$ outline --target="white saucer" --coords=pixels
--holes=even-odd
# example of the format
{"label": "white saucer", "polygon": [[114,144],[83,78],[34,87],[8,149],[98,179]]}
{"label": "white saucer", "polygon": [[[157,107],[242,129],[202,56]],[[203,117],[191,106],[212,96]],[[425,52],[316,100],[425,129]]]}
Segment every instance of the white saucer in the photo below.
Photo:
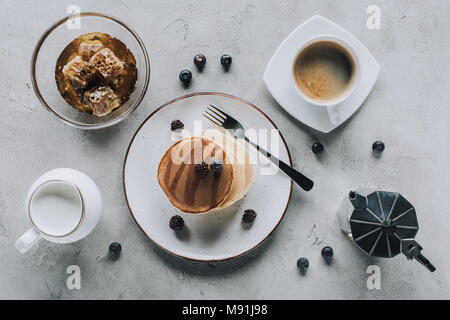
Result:
{"label": "white saucer", "polygon": [[[380,68],[380,66],[364,45],[350,33],[338,25],[331,21],[320,16],[315,15],[296,28],[281,44],[272,57],[264,73],[263,79],[268,89],[272,95],[283,108],[295,118],[312,128],[322,132],[327,133],[333,130],[344,122],[360,107],[371,91],[377,79]],[[329,34],[339,36],[345,39],[350,45],[356,53],[360,62],[361,76],[361,80],[358,86],[350,97],[339,105],[341,112],[341,122],[336,124],[331,123],[329,119],[325,108],[320,108],[308,103],[301,98],[293,84],[291,77],[291,70],[293,61],[300,45],[307,40],[313,37],[322,34]]]}
{"label": "white saucer", "polygon": [[[163,105],[148,117],[136,132],[130,144],[124,163],[124,190],[128,206],[136,222],[148,237],[159,246],[167,251],[184,258],[200,261],[214,261],[230,259],[246,253],[254,248],[270,235],[280,222],[284,215],[291,195],[292,185],[291,179],[281,172],[274,175],[262,175],[259,163],[254,166],[254,182],[245,197],[229,208],[215,212],[197,215],[182,213],[172,206],[157,182],[157,169],[162,156],[173,143],[170,127],[171,120],[180,119],[192,134],[194,127],[194,121],[200,121],[203,129],[213,128],[212,124],[201,116],[208,105],[212,104],[220,108],[242,122],[246,129],[276,129],[274,123],[258,108],[246,101],[236,97],[219,93],[195,93],[175,99]],[[177,234],[169,228],[169,219],[177,213],[184,218],[186,228]],[[275,139],[278,135],[279,158],[291,165],[290,155],[284,140],[279,132],[275,132]],[[247,229],[241,224],[244,209],[254,209],[257,213],[257,218],[251,227]]]}

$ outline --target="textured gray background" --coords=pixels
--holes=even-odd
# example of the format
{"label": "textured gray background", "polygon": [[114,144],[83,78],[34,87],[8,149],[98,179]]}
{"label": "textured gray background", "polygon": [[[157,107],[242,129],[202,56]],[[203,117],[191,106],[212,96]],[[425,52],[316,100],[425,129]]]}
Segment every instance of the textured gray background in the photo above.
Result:
{"label": "textured gray background", "polygon": [[[0,22],[0,258],[0,298],[126,299],[137,298],[238,298],[348,298],[352,299],[419,298],[450,298],[450,257],[448,250],[450,227],[449,191],[450,187],[450,125],[450,81],[450,1],[390,1],[362,0],[258,1],[254,0],[210,1],[1,1]],[[296,166],[316,179],[316,188],[308,194],[295,189],[285,218],[276,231],[263,245],[246,256],[229,262],[213,264],[192,263],[175,258],[155,247],[138,228],[127,209],[122,189],[122,165],[127,146],[137,127],[154,109],[171,98],[195,91],[221,91],[245,98],[263,109],[281,129],[288,143]],[[40,105],[30,85],[29,62],[35,43],[50,24],[64,16],[68,4],[78,4],[83,11],[96,11],[119,17],[132,26],[144,40],[150,55],[152,72],[149,90],[142,104],[130,118],[113,128],[92,132],[78,130],[59,123]],[[328,135],[317,134],[288,116],[269,94],[262,81],[263,71],[275,49],[294,28],[314,14],[321,14],[349,30],[367,46],[382,66],[377,84],[362,108],[344,125]],[[95,231],[80,242],[63,246],[42,242],[27,254],[21,255],[14,248],[13,243],[29,226],[24,217],[24,198],[29,185],[42,173],[57,167],[72,167],[87,173],[98,183],[106,203],[104,215]],[[417,238],[439,270],[433,274],[400,256],[390,260],[369,260],[342,235],[336,222],[335,210],[341,198],[352,188],[365,185],[401,192],[417,207],[421,229]],[[192,58],[198,51],[207,55],[208,63],[203,74],[194,73],[194,80],[188,91],[181,88],[177,76],[182,67],[194,69]],[[65,286],[67,265],[80,265],[82,273],[82,289],[69,291]],[[366,7],[371,4],[380,5],[382,15],[382,28],[378,31],[366,28]],[[367,290],[365,269],[372,264],[378,264],[382,271],[381,290]],[[106,257],[108,243],[118,240],[124,248],[120,260],[111,263]],[[333,266],[325,265],[320,256],[321,246],[333,245],[336,255]],[[385,141],[388,148],[379,160],[371,155],[371,144],[376,138]],[[234,63],[228,75],[222,72],[218,59],[224,53],[232,54]],[[298,256],[308,256],[311,268],[302,277],[295,266]],[[317,159],[310,151],[311,144],[316,138],[324,142],[327,151]]]}

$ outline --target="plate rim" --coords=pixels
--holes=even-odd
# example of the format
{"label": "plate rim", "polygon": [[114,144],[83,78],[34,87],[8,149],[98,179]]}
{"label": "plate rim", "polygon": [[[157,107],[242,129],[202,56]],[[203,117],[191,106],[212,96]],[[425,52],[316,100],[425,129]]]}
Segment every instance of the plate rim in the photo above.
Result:
{"label": "plate rim", "polygon": [[122,175],[124,194],[128,209],[135,222],[139,228],[146,236],[149,239],[158,247],[166,252],[183,259],[198,262],[218,262],[230,260],[244,255],[252,251],[265,241],[277,228],[283,219],[288,208],[292,196],[293,184],[292,180],[290,180],[290,187],[289,196],[286,205],[278,222],[268,234],[264,238],[251,248],[245,251],[233,256],[220,259],[198,259],[185,256],[174,252],[166,248],[151,238],[139,223],[136,218],[132,210],[128,199],[125,180],[126,178],[126,166],[130,149],[137,135],[151,117],[164,108],[180,100],[196,96],[202,96],[209,95],[227,97],[241,102],[246,104],[262,114],[273,126],[277,130],[286,149],[289,161],[289,165],[292,166],[292,158],[288,146],[284,137],[279,129],[269,116],[258,107],[246,100],[233,95],[219,92],[194,92],[174,98],[163,104],[153,111],[139,126],[136,130],[127,148],[124,160]]}

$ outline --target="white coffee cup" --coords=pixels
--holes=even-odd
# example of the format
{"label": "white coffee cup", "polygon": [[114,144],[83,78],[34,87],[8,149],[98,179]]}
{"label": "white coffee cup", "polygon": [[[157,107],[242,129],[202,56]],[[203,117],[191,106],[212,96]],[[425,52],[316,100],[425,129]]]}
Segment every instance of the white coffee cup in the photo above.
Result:
{"label": "white coffee cup", "polygon": [[[339,124],[341,121],[339,105],[351,96],[359,84],[361,76],[360,69],[360,64],[357,56],[353,48],[347,41],[340,37],[335,35],[319,35],[311,38],[302,43],[296,53],[291,70],[291,76],[294,86],[301,97],[309,103],[326,109],[330,122],[334,124]],[[320,42],[334,42],[343,48],[352,58],[354,65],[354,78],[350,86],[343,94],[332,100],[324,101],[313,99],[300,90],[294,78],[294,70],[297,60],[304,49],[315,43],[319,43]]]}
{"label": "white coffee cup", "polygon": [[100,192],[97,186],[88,176],[81,172],[73,169],[65,168],[59,168],[46,173],[37,179],[30,188],[26,200],[26,209],[27,217],[33,227],[25,233],[16,241],[15,246],[22,254],[30,249],[42,239],[57,243],[68,243],[77,241],[84,237],[92,231],[97,224],[101,216],[102,208],[102,201]]}

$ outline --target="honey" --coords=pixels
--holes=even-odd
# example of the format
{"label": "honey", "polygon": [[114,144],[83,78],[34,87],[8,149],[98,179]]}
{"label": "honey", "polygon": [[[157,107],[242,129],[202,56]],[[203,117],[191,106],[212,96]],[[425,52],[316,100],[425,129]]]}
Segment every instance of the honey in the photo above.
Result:
{"label": "honey", "polygon": [[[95,32],[79,36],[66,46],[57,60],[55,71],[55,78],[59,92],[67,103],[73,107],[83,112],[93,113],[99,117],[115,110],[127,101],[134,90],[137,79],[136,61],[132,53],[123,42],[104,33]],[[89,97],[97,97],[90,100]]]}

